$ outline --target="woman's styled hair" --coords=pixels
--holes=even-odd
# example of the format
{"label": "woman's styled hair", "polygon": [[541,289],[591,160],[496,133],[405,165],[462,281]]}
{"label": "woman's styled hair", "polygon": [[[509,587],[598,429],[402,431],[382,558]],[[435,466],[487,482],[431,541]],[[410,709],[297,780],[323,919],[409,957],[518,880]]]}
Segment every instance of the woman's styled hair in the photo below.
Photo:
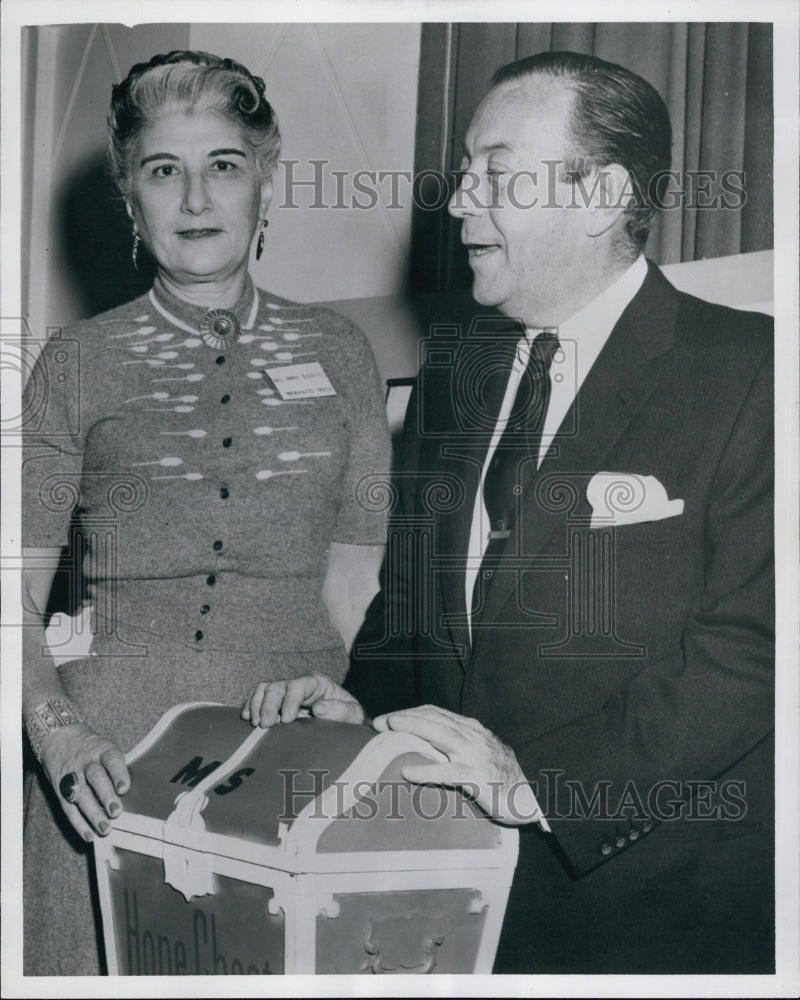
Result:
{"label": "woman's styled hair", "polygon": [[264,81],[233,59],[219,57],[202,51],[178,50],[157,55],[148,62],[134,65],[126,78],[112,89],[112,98],[107,120],[109,138],[108,157],[110,173],[123,195],[130,194],[130,170],[132,149],[141,130],[160,115],[175,111],[198,112],[213,111],[224,115],[239,126],[246,140],[255,153],[259,172],[265,179],[271,176],[277,162],[280,148],[280,136],[276,115],[266,98]]}
{"label": "woman's styled hair", "polygon": [[593,170],[616,162],[627,170],[631,179],[633,198],[626,209],[625,232],[629,251],[635,256],[646,242],[653,218],[663,202],[670,164],[672,134],[668,111],[661,96],[647,81],[623,67],[592,56],[569,52],[545,52],[516,61],[499,69],[491,79],[491,86],[538,76],[560,80],[576,93],[567,132],[570,149],[563,150],[565,176],[585,177]]}

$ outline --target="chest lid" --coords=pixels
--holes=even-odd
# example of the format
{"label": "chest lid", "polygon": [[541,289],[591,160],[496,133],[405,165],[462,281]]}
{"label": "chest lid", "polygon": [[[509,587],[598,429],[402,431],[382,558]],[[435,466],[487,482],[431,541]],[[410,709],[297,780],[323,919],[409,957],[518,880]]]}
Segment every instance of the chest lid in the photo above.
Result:
{"label": "chest lid", "polygon": [[164,840],[165,878],[190,897],[196,893],[187,852],[212,853],[296,873],[382,870],[398,866],[425,868],[505,865],[516,857],[516,833],[490,822],[478,808],[455,790],[407,783],[401,776],[402,766],[444,760],[430,744],[407,733],[376,733],[368,727],[308,718],[267,730],[255,729],[240,718],[238,708],[204,703],[174,707],[127,757],[133,785],[124,800],[125,810],[113,828]]}

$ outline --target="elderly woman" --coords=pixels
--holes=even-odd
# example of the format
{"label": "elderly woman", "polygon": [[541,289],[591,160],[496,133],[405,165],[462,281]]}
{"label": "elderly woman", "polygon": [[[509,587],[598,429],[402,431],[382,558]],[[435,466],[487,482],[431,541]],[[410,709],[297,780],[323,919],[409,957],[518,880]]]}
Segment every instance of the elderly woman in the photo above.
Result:
{"label": "elderly woman", "polygon": [[[134,264],[143,243],[157,263],[157,277],[149,294],[76,326],[47,344],[30,384],[31,399],[45,385],[46,408],[25,460],[26,599],[30,614],[23,674],[23,714],[31,746],[42,767],[38,782],[28,782],[25,821],[25,970],[27,974],[92,974],[103,970],[91,897],[90,847],[93,837],[107,835],[130,781],[123,757],[173,704],[199,699],[235,703],[258,681],[319,671],[341,680],[347,664],[345,643],[330,621],[345,605],[364,608],[373,588],[385,529],[380,517],[358,502],[358,481],[389,466],[383,402],[371,352],[360,330],[330,311],[297,305],[255,288],[247,269],[253,241],[260,257],[279,146],[278,125],[261,80],[230,59],[187,50],[154,57],[114,88],[108,120],[111,168],[132,220]],[[91,656],[56,666],[46,649],[42,628],[53,573],[46,555],[64,544],[75,507],[82,523],[94,632]],[[62,364],[64,351],[75,354],[75,365]]]}

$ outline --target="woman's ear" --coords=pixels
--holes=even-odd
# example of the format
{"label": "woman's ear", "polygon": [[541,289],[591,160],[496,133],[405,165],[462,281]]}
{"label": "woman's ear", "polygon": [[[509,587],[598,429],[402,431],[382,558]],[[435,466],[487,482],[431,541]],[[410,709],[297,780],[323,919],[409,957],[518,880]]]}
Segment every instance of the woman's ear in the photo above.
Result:
{"label": "woman's ear", "polygon": [[270,177],[261,182],[260,218],[265,218],[272,200],[273,189],[272,178]]}
{"label": "woman's ear", "polygon": [[601,235],[610,229],[624,213],[634,196],[633,180],[628,170],[619,164],[613,163],[601,167],[585,179],[591,184],[585,215],[585,226],[587,234],[594,237]]}
{"label": "woman's ear", "polygon": [[135,215],[132,203],[130,196],[126,196],[124,200],[127,214],[134,224],[134,231],[136,227],[135,220]]}

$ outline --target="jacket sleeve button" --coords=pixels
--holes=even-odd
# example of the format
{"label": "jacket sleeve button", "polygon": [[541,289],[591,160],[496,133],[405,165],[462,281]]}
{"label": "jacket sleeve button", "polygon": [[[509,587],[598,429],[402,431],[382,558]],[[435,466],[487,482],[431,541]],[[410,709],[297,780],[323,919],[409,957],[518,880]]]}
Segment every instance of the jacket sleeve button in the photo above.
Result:
{"label": "jacket sleeve button", "polygon": [[607,856],[611,854],[612,848],[610,844],[604,843],[601,848],[601,855]]}
{"label": "jacket sleeve button", "polygon": [[621,836],[616,839],[615,844],[617,848],[622,848],[626,845],[626,841],[624,837]]}

